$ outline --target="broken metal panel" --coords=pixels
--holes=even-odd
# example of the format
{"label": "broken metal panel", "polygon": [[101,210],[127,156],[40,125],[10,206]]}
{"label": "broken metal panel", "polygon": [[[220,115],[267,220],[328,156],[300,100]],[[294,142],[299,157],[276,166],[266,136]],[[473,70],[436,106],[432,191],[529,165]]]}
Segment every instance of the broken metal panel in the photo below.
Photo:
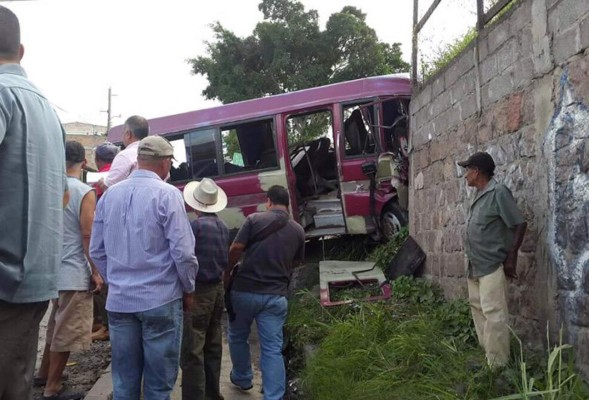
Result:
{"label": "broken metal panel", "polygon": [[330,297],[330,291],[329,287],[330,283],[357,282],[364,283],[377,281],[380,288],[380,296],[373,296],[358,300],[376,301],[389,299],[392,294],[391,286],[387,281],[381,269],[375,267],[375,263],[371,262],[357,262],[329,260],[319,262],[320,280],[320,301],[323,306],[332,306],[352,303],[355,300],[332,301]]}
{"label": "broken metal panel", "polygon": [[366,223],[365,216],[352,216],[350,217],[346,217],[347,230],[349,234],[364,234],[368,233]]}
{"label": "broken metal panel", "polygon": [[219,217],[226,223],[229,229],[238,229],[242,226],[245,221],[246,217],[241,207],[232,207],[230,208],[226,208],[218,213]]}

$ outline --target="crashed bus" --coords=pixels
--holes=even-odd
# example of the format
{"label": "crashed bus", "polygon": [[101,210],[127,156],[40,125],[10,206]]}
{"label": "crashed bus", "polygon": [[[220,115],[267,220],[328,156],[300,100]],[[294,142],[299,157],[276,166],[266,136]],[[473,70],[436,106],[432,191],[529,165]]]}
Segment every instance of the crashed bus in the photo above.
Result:
{"label": "crashed bus", "polygon": [[[166,137],[174,147],[175,160],[170,175],[170,183],[182,190],[187,182],[208,177],[213,179],[228,195],[228,207],[218,214],[232,230],[238,230],[248,214],[265,209],[265,190],[278,183],[289,190],[293,218],[304,227],[307,237],[347,234],[369,234],[392,239],[407,222],[408,147],[410,80],[404,75],[388,75],[360,79],[234,103],[196,111],[150,119],[150,134]],[[108,131],[108,140],[116,144],[122,144],[122,125]]]}

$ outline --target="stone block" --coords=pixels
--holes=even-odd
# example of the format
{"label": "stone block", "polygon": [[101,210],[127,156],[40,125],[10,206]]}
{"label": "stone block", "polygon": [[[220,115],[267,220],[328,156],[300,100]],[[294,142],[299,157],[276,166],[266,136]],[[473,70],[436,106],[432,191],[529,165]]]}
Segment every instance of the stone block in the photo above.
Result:
{"label": "stone block", "polygon": [[490,103],[493,103],[511,93],[513,89],[513,78],[512,80],[513,69],[514,68],[510,67],[501,74],[492,79],[489,83],[488,94]]}
{"label": "stone block", "polygon": [[493,111],[494,119],[494,125],[493,136],[496,137],[509,133],[516,132],[520,128],[522,121],[522,115],[523,93],[519,92],[514,94],[496,104]]}
{"label": "stone block", "polygon": [[432,98],[432,89],[431,85],[426,85],[421,87],[414,98],[412,100],[410,104],[410,111],[412,115],[430,103]]}
{"label": "stone block", "polygon": [[533,125],[529,125],[521,130],[519,134],[519,138],[517,142],[518,149],[518,153],[520,157],[532,157],[536,156],[537,152],[537,133],[535,128]]}
{"label": "stone block", "polygon": [[517,38],[511,38],[496,52],[497,68],[498,73],[500,74],[517,60],[518,56],[518,45]]}
{"label": "stone block", "polygon": [[583,294],[579,294],[574,296],[572,306],[574,307],[570,310],[572,323],[578,326],[585,327],[589,327],[589,295]]}
{"label": "stone block", "polygon": [[474,65],[474,59],[472,53],[472,49],[470,49],[465,52],[459,55],[458,59],[455,59],[453,63],[445,72],[445,80],[446,88],[450,88],[456,82],[463,78],[469,71],[473,69]]}
{"label": "stone block", "polygon": [[570,58],[577,53],[581,51],[579,40],[579,29],[578,25],[575,25],[567,30],[555,35],[552,48],[553,48],[554,60],[557,65],[563,64]]}
{"label": "stone block", "polygon": [[532,1],[521,1],[516,4],[513,7],[512,15],[510,17],[512,31],[512,35],[516,35],[521,34],[521,30],[526,27],[530,24],[532,19],[531,6]]}
{"label": "stone block", "polygon": [[492,79],[497,76],[498,72],[497,63],[497,59],[495,53],[486,57],[480,64],[480,80],[482,85],[488,82]]}
{"label": "stone block", "polygon": [[432,87],[432,98],[434,98],[445,91],[446,88],[445,83],[445,78],[443,74],[439,74],[435,79],[431,85]]}
{"label": "stone block", "polygon": [[517,37],[518,44],[517,49],[518,56],[521,57],[531,56],[533,53],[533,37],[532,33],[531,26],[528,25],[520,31]]}
{"label": "stone block", "polygon": [[[515,90],[521,89],[529,85],[535,74],[533,61],[531,57],[528,57],[517,60],[514,67],[514,71],[513,82]],[[524,54],[530,54],[528,53],[521,53]]]}
{"label": "stone block", "polygon": [[453,104],[461,102],[469,94],[473,94],[475,91],[476,78],[474,72],[472,71],[466,74],[457,82],[451,87],[450,91],[451,99],[451,103]]}
{"label": "stone block", "polygon": [[493,53],[504,43],[509,39],[510,35],[510,23],[509,19],[505,19],[494,27],[492,29],[487,36],[488,45],[488,49],[489,53]]}
{"label": "stone block", "polygon": [[468,95],[460,102],[458,107],[459,111],[460,120],[466,120],[477,113],[477,108],[476,95],[473,93]]}
{"label": "stone block", "polygon": [[456,252],[449,254],[443,254],[443,264],[444,276],[465,279],[465,266],[466,260],[463,252]]}
{"label": "stone block", "polygon": [[548,31],[554,35],[558,35],[564,32],[577,23],[580,17],[584,16],[585,14],[589,12],[589,2],[582,0],[571,0],[567,1],[564,1],[548,11]]}
{"label": "stone block", "polygon": [[584,55],[578,55],[573,57],[568,64],[569,80],[574,88],[574,94],[577,101],[582,101],[585,105],[589,105],[589,53]]}
{"label": "stone block", "polygon": [[585,18],[580,21],[579,26],[580,32],[579,41],[579,45],[581,49],[585,49],[589,48],[589,14],[585,16]]}

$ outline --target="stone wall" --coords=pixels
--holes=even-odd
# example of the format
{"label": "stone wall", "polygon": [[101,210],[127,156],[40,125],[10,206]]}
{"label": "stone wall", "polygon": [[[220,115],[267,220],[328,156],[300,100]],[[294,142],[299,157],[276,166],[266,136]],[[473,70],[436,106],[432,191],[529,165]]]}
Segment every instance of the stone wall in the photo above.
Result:
{"label": "stone wall", "polygon": [[453,63],[415,91],[411,106],[411,148],[410,232],[428,254],[426,273],[441,283],[449,297],[466,296],[463,237],[471,189],[466,187],[461,170],[455,163],[476,151],[489,151],[497,165],[497,178],[511,189],[528,223],[528,230],[520,252],[518,264],[519,280],[510,284],[510,309],[515,330],[531,344],[539,344],[546,335],[547,321],[553,335],[563,324],[569,341],[575,343],[582,371],[589,377],[589,132],[589,0],[521,0],[496,23],[486,29]]}

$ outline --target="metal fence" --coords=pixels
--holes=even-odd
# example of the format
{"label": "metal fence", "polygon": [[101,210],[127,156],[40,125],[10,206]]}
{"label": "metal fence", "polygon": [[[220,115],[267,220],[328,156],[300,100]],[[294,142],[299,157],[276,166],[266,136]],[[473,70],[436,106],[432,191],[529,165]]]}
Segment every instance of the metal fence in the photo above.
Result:
{"label": "metal fence", "polygon": [[[449,26],[463,30],[458,33],[453,33],[455,37],[450,37],[450,41],[458,41],[474,29],[476,36],[475,40],[490,22],[506,7],[516,0],[427,0],[423,1],[430,6],[420,17],[419,0],[414,0],[412,49],[412,82],[414,86],[418,84],[419,70],[424,63],[433,60],[448,47],[449,43],[443,44],[437,43],[431,38],[439,38],[441,29]],[[429,31],[428,36],[430,41],[419,40],[426,27]],[[436,13],[446,5],[447,9],[439,15],[436,21]],[[430,55],[424,55],[427,51]],[[428,21],[432,24],[427,25]]]}

